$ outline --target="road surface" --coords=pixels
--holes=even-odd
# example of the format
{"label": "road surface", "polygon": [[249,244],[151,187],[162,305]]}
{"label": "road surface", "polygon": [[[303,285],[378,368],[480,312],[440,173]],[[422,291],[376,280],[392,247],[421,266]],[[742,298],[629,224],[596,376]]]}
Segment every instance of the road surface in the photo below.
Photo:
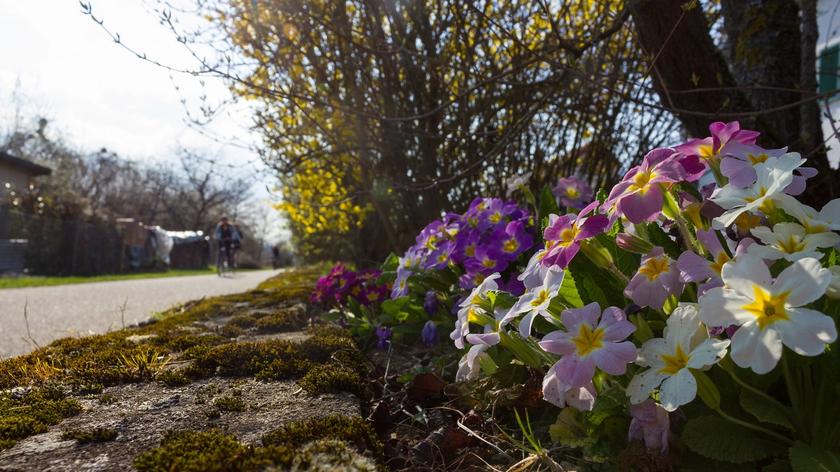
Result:
{"label": "road surface", "polygon": [[267,270],[239,272],[230,277],[220,278],[215,275],[206,275],[104,282],[55,286],[8,289],[0,289],[0,359],[29,352],[37,347],[28,339],[23,306],[27,306],[29,330],[35,341],[42,346],[62,337],[100,333],[121,328],[124,322],[128,325],[148,319],[153,313],[164,310],[174,305],[203,297],[241,292],[253,288],[276,272]]}

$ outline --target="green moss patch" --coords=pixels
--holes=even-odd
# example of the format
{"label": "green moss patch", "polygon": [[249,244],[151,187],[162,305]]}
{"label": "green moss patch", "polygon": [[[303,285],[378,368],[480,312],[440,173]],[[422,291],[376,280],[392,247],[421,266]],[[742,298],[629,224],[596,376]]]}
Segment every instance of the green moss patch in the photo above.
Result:
{"label": "green moss patch", "polygon": [[216,472],[236,470],[240,469],[248,451],[247,447],[231,436],[214,429],[206,432],[188,431],[169,432],[164,437],[160,446],[156,448],[139,455],[134,462],[135,468],[142,472],[168,472],[172,471],[189,472]]}
{"label": "green moss patch", "polygon": [[246,405],[240,394],[238,395],[235,393],[231,395],[220,397],[214,400],[214,404],[219,411],[226,412],[242,412],[246,410]]}
{"label": "green moss patch", "polygon": [[62,419],[75,415],[81,411],[81,406],[76,400],[67,398],[62,390],[55,388],[41,388],[18,394],[7,392],[0,395],[0,449],[13,446],[18,440],[47,431],[50,425],[58,424]]}
{"label": "green moss patch", "polygon": [[[287,469],[294,465],[301,470],[311,470],[317,466],[331,467],[318,470],[374,470],[373,462],[363,458],[359,453],[381,455],[382,447],[370,425],[359,417],[331,416],[291,423],[265,436],[262,446],[247,446],[241,443],[233,436],[214,430],[204,432],[190,431],[168,432],[158,447],[139,455],[133,465],[142,472],[173,471],[252,471],[279,468]],[[365,467],[354,468],[354,463]]]}
{"label": "green moss patch", "polygon": [[61,438],[64,440],[73,440],[77,442],[77,444],[98,443],[112,441],[116,438],[118,434],[117,431],[111,428],[99,427],[87,430],[71,430],[63,432]]}

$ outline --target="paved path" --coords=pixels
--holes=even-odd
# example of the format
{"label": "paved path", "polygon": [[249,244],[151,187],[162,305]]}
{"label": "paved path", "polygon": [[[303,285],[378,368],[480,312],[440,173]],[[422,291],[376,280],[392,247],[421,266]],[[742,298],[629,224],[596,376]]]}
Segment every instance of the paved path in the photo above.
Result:
{"label": "paved path", "polygon": [[89,283],[57,286],[10,289],[0,289],[0,358],[27,353],[36,347],[28,340],[23,314],[26,303],[30,332],[41,347],[56,339],[68,336],[101,333],[122,327],[121,308],[125,304],[124,319],[126,325],[146,320],[154,313],[178,304],[203,297],[241,292],[253,288],[276,271],[248,271],[235,274],[231,277],[221,278],[215,275],[206,275]]}

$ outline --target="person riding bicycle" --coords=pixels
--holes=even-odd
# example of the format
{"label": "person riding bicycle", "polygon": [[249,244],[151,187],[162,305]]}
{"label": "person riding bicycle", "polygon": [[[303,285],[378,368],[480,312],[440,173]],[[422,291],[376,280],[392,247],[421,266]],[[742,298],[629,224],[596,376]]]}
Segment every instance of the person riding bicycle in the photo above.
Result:
{"label": "person riding bicycle", "polygon": [[[230,224],[227,217],[222,217],[216,227],[214,235],[219,245],[220,259],[223,251],[229,269],[234,268],[234,249],[240,246],[240,236],[234,224]],[[217,263],[221,264],[221,258]]]}

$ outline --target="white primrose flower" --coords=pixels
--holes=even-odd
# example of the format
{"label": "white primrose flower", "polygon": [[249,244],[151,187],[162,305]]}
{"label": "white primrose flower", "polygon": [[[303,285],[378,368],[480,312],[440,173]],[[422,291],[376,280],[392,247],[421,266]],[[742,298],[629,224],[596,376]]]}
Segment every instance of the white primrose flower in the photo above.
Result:
{"label": "white primrose flower", "polygon": [[466,334],[466,341],[472,345],[468,351],[459,361],[456,377],[457,382],[474,379],[480,374],[480,362],[486,351],[492,346],[497,345],[500,341],[500,337],[499,330],[501,321],[509,311],[497,308],[494,314],[495,322],[484,326],[484,332],[480,334]]}
{"label": "white primrose flower", "polygon": [[781,272],[774,282],[768,268],[761,258],[747,254],[724,265],[721,275],[725,286],[712,289],[700,298],[700,318],[708,326],[740,326],[732,337],[732,359],[738,366],[750,368],[759,375],[770,372],[781,358],[784,344],[800,355],[815,356],[824,352],[825,345],[834,342],[838,336],[833,319],[820,312],[802,307],[818,299],[824,294],[831,281],[831,272],[821,267],[820,262],[813,258],[800,259]]}
{"label": "white primrose flower", "polygon": [[507,186],[506,194],[508,198],[516,191],[527,184],[533,172],[526,172],[526,173],[509,177],[506,181],[506,188]]}
{"label": "white primrose flower", "polygon": [[830,247],[840,242],[840,236],[830,231],[809,234],[804,226],[796,223],[778,223],[771,229],[767,227],[759,227],[751,230],[752,234],[759,239],[764,245],[753,244],[749,248],[747,254],[753,255],[770,260],[786,259],[792,262],[806,257],[821,258],[821,253],[816,249]]}
{"label": "white primrose flower", "polygon": [[696,304],[680,304],[669,317],[662,338],[656,338],[646,341],[639,351],[636,363],[649,369],[633,377],[627,389],[632,404],[638,404],[646,400],[654,389],[659,388],[660,402],[667,411],[675,411],[679,406],[689,403],[695,398],[697,391],[696,380],[689,369],[702,369],[713,365],[724,357],[731,341],[709,338],[706,328],[701,324]]}
{"label": "white primrose flower", "polygon": [[[536,251],[530,259],[525,268],[517,279],[522,282],[526,289],[531,289],[541,285],[547,273],[551,270],[563,270],[556,266],[548,266],[541,263],[553,248],[555,243],[551,241],[546,241],[546,247]],[[551,222],[558,216],[553,214],[549,216]]]}
{"label": "white primrose flower", "polygon": [[763,163],[756,166],[757,180],[750,187],[740,188],[729,184],[719,190],[709,199],[728,211],[713,220],[714,229],[723,229],[734,223],[738,216],[746,212],[760,211],[766,214],[772,211],[776,203],[796,199],[782,192],[793,181],[793,171],[806,161],[796,153],[789,153],[777,158],[769,158]]}
{"label": "white primrose flower", "polygon": [[826,296],[832,299],[836,300],[840,299],[840,266],[835,265],[828,268],[831,274],[831,281],[826,291]]}
{"label": "white primrose flower", "polygon": [[825,204],[822,209],[818,212],[813,208],[802,203],[795,199],[785,199],[779,202],[782,209],[787,213],[797,219],[801,225],[805,228],[808,234],[814,234],[823,232],[840,230],[840,199],[833,200]]}
{"label": "white primrose flower", "polygon": [[501,321],[501,325],[505,325],[520,314],[526,314],[519,322],[519,331],[522,336],[527,338],[530,334],[534,318],[538,314],[548,319],[550,316],[548,309],[551,302],[558,294],[564,278],[565,272],[554,265],[552,268],[545,273],[542,284],[530,289],[526,289],[524,293],[511,308],[506,316]]}
{"label": "white primrose flower", "polygon": [[450,337],[458,349],[464,349],[464,338],[469,332],[469,324],[471,316],[475,310],[480,310],[480,303],[486,296],[489,291],[498,290],[498,283],[495,281],[502,276],[498,273],[493,273],[485,278],[479,285],[475,287],[467,297],[460,303],[454,330],[451,332]]}

